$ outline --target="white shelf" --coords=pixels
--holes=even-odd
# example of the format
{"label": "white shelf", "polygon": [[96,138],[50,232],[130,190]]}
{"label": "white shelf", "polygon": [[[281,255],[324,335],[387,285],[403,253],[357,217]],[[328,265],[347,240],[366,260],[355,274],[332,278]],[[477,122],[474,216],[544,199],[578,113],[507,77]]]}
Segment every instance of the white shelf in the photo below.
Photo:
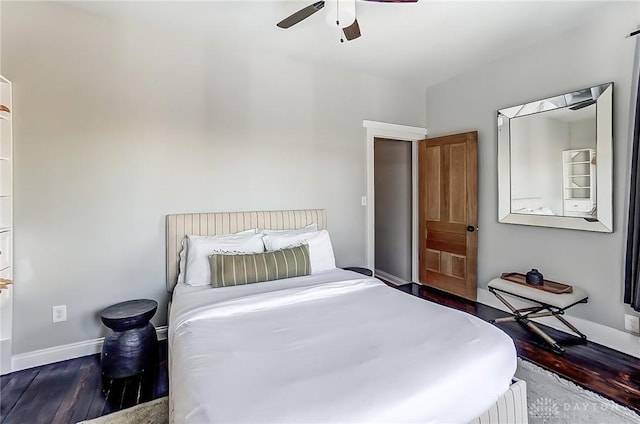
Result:
{"label": "white shelf", "polygon": [[596,168],[595,161],[596,155],[595,149],[590,148],[562,151],[563,175],[562,185],[563,191],[563,216],[578,216],[580,217],[589,216],[596,203],[596,189],[592,185],[595,180],[596,174]]}
{"label": "white shelf", "polygon": [[[13,153],[12,116],[11,112],[0,111],[0,252],[0,277],[12,279],[13,273],[13,172],[12,159]],[[12,284],[9,288],[0,292],[0,375],[11,372],[13,303]],[[0,75],[0,104],[5,106],[13,112],[12,95],[12,84],[5,78]]]}

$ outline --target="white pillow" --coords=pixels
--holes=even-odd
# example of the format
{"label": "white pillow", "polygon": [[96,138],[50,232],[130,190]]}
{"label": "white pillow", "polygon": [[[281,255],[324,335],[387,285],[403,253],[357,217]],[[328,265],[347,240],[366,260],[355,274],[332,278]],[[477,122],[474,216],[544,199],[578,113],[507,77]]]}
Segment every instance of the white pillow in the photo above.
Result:
{"label": "white pillow", "polygon": [[[182,239],[181,244],[182,248],[179,254],[179,273],[177,279],[177,283],[181,284],[185,284],[186,263],[187,249],[187,242],[189,235]],[[258,233],[258,229],[251,229],[233,233],[234,235],[247,234],[254,234]],[[196,236],[199,237],[221,237],[219,236]]]}
{"label": "white pillow", "polygon": [[212,236],[199,236],[187,235],[186,271],[184,281],[186,285],[196,286],[201,286],[210,284],[210,268],[208,256],[217,253],[260,253],[264,252],[264,246],[261,234],[255,234],[255,230],[252,230],[253,233],[240,233],[228,235]]}
{"label": "white pillow", "polygon": [[267,251],[278,250],[301,245],[306,243],[309,247],[311,270],[312,274],[336,268],[334,254],[329,234],[325,229],[317,232],[308,232],[297,234],[271,234],[263,236],[264,245]]}
{"label": "white pillow", "polygon": [[274,234],[279,235],[286,235],[290,234],[294,235],[309,232],[318,232],[318,223],[312,223],[302,228],[291,230],[278,230],[262,229],[258,231],[265,235],[270,235]]}

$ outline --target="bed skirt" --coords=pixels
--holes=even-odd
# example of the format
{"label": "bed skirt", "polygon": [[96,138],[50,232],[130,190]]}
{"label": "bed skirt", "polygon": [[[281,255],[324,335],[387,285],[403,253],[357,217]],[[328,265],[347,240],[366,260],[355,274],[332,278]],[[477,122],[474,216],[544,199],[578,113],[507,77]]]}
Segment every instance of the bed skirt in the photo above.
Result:
{"label": "bed skirt", "polygon": [[514,379],[514,381],[509,388],[498,400],[491,408],[482,415],[469,423],[471,424],[528,424],[527,399],[526,382],[523,380],[518,380]]}

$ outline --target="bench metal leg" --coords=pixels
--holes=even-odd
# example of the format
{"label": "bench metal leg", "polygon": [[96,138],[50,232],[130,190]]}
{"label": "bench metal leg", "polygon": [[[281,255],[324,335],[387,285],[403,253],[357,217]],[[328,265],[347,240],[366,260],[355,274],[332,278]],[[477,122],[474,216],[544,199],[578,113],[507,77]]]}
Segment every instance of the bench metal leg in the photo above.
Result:
{"label": "bench metal leg", "polygon": [[567,320],[559,315],[565,311],[554,311],[544,306],[540,306],[517,309],[512,305],[501,295],[494,290],[490,290],[514,315],[507,317],[502,317],[491,320],[490,323],[518,322],[526,326],[533,332],[539,336],[555,350],[560,353],[564,353],[565,349],[558,344],[557,341],[550,336],[537,326],[535,323],[531,322],[529,318],[555,316],[569,328],[577,334],[584,340],[586,340],[586,336],[580,332],[571,324]]}
{"label": "bench metal leg", "polygon": [[498,293],[492,290],[490,291],[506,306],[511,310],[513,314],[519,315],[519,314],[518,310],[514,307],[503,297]]}
{"label": "bench metal leg", "polygon": [[489,322],[493,323],[516,322],[521,323],[525,325],[532,331],[539,336],[546,342],[550,345],[557,351],[561,353],[565,353],[565,349],[560,346],[555,340],[547,334],[534,323],[528,319],[522,316],[512,316],[508,317],[503,317],[494,319]]}
{"label": "bench metal leg", "polygon": [[519,319],[515,316],[511,316],[509,317],[503,317],[494,319],[489,321],[491,323],[497,323],[510,322],[514,322],[518,320]]}
{"label": "bench metal leg", "polygon": [[556,341],[542,330],[534,323],[527,319],[528,320],[522,320],[519,322],[524,322],[527,326],[530,329],[544,340],[556,350],[564,354],[565,349],[560,346]]}
{"label": "bench metal leg", "polygon": [[575,333],[579,335],[583,340],[587,340],[587,336],[579,331],[578,329],[567,320],[559,314],[554,316],[559,320],[565,325],[569,328]]}

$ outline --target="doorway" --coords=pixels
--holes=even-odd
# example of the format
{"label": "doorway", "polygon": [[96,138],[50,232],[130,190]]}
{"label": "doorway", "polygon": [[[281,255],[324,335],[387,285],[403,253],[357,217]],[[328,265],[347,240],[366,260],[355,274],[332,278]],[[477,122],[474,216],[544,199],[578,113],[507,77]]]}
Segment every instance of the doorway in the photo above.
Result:
{"label": "doorway", "polygon": [[375,137],[374,142],[374,198],[375,252],[375,274],[385,279],[398,284],[404,284],[412,281],[413,270],[412,251],[413,232],[412,227],[413,216],[412,149],[412,142],[399,140]]}
{"label": "doorway", "polygon": [[[376,270],[375,261],[375,213],[374,166],[374,144],[376,138],[383,138],[408,142],[412,149],[412,199],[418,199],[418,141],[426,138],[427,132],[425,128],[374,121],[364,120],[362,125],[366,130],[366,195],[362,199],[362,203],[365,208],[366,220],[366,267],[372,270]],[[411,250],[412,268],[411,282],[418,282],[418,229],[419,225],[418,218],[417,202],[413,202],[412,209],[412,245]]]}

